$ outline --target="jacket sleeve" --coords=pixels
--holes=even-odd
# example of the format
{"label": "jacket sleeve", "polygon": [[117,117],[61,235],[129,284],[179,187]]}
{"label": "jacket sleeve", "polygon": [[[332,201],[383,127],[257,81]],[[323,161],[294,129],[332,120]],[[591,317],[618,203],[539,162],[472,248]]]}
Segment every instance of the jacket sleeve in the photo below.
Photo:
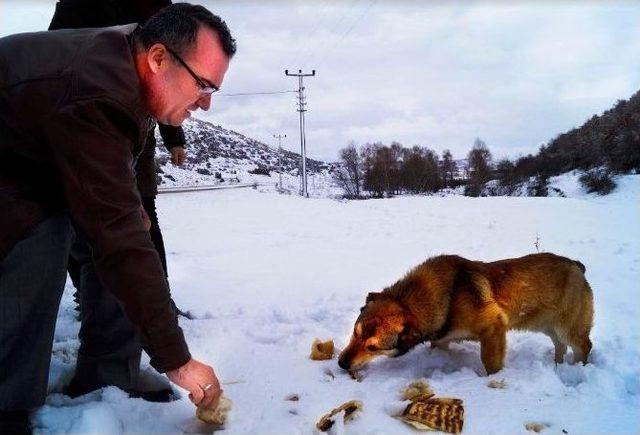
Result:
{"label": "jacket sleeve", "polygon": [[140,200],[136,188],[135,176],[132,168],[134,143],[140,135],[135,119],[123,108],[107,99],[93,99],[72,103],[64,107],[48,120],[47,140],[57,167],[72,218],[86,235],[92,248],[97,273],[105,287],[120,300],[129,319],[140,328],[145,350],[151,358],[151,365],[161,373],[178,368],[187,362],[190,356],[184,337],[171,304],[170,295],[158,255],[144,226],[140,212]]}
{"label": "jacket sleeve", "polygon": [[183,128],[180,126],[174,126],[158,123],[160,135],[167,150],[177,146],[184,147],[186,142]]}

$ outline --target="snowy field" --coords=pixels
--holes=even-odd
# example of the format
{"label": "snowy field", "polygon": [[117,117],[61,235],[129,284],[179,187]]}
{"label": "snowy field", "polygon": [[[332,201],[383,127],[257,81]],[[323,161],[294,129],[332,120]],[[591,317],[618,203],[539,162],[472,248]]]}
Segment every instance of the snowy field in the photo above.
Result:
{"label": "snowy field", "polygon": [[[391,416],[405,407],[398,393],[408,382],[424,376],[438,396],[463,398],[465,409],[464,434],[527,434],[524,424],[534,422],[547,426],[543,434],[640,433],[640,175],[621,178],[618,191],[606,197],[587,195],[574,188],[571,198],[486,197],[400,197],[391,199],[341,202],[329,199],[309,199],[245,189],[160,195],[158,205],[166,242],[172,291],[178,306],[196,316],[195,320],[180,320],[194,356],[213,365],[234,407],[223,434],[274,434],[313,433],[319,416],[346,400],[358,399],[364,402],[364,411],[353,423],[334,425],[333,433],[368,434],[407,434],[415,431]],[[377,360],[363,372],[363,382],[354,381],[338,367],[336,359],[319,363],[307,359],[313,339],[334,339],[339,348],[345,346],[367,292],[379,290],[400,278],[406,271],[431,256],[447,252],[485,261],[536,253],[536,241],[540,251],[552,252],[578,259],[587,266],[586,276],[594,290],[596,316],[591,338],[594,345],[588,366],[554,365],[552,342],[544,335],[532,333],[509,333],[506,368],[491,377],[484,376],[477,343],[453,344],[448,352],[421,345],[402,358]],[[71,292],[67,287],[57,327],[47,405],[33,417],[37,432],[126,433],[192,433],[207,430],[194,419],[195,410],[183,391],[181,400],[166,404],[152,404],[132,398],[112,387],[72,400],[59,393],[72,374],[79,325],[73,319]],[[506,389],[487,388],[489,379],[505,379]],[[300,396],[297,402],[283,400],[292,393]]]}

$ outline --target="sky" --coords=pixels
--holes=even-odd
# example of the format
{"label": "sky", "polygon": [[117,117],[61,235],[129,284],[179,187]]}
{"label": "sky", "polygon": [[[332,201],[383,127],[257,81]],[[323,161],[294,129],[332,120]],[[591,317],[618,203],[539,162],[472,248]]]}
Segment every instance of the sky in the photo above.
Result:
{"label": "sky", "polygon": [[[305,78],[306,111],[306,142],[308,156],[328,161],[337,161],[338,151],[353,141],[357,145],[376,142],[426,146],[440,153],[445,149],[451,150],[455,158],[464,158],[478,136],[490,147],[495,159],[535,153],[540,145],[612,107],[618,99],[628,99],[640,86],[640,2],[602,1],[472,2],[360,0],[321,0],[261,2],[224,1],[198,1],[226,20],[239,46],[219,94],[215,94],[210,111],[194,115],[277,147],[276,134],[286,135],[281,146],[299,152],[300,138],[297,98],[298,78],[285,76],[284,69],[317,75]],[[0,7],[0,35],[46,29],[54,8],[54,0],[2,0]]]}

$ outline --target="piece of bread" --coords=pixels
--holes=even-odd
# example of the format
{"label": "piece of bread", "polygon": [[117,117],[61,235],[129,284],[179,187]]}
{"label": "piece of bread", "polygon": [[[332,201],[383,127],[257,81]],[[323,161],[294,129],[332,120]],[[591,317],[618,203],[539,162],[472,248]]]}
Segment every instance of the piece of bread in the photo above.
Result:
{"label": "piece of bread", "polygon": [[310,355],[310,359],[315,360],[329,360],[333,358],[334,352],[334,344],[333,340],[323,342],[317,339],[313,342]]}
{"label": "piece of bread", "polygon": [[408,400],[413,401],[426,400],[434,396],[434,393],[428,383],[426,379],[419,379],[412,382],[402,391],[402,400]]}
{"label": "piece of bread", "polygon": [[196,414],[197,418],[206,423],[217,426],[223,426],[226,421],[227,415],[231,409],[233,404],[231,400],[222,394],[219,400],[217,407],[213,409],[204,407],[197,407]]}

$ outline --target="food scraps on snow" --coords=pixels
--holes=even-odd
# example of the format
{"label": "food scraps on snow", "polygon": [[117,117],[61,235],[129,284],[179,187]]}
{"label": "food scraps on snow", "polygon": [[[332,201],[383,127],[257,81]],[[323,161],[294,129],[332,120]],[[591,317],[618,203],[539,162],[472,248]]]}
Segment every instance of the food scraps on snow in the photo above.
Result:
{"label": "food scraps on snow", "polygon": [[428,383],[425,379],[420,379],[411,383],[402,390],[402,399],[412,401],[398,418],[417,429],[430,431],[437,430],[456,434],[462,431],[464,420],[464,410],[462,400],[454,398],[436,398]]}
{"label": "food scraps on snow", "polygon": [[355,412],[363,410],[363,406],[362,402],[356,400],[352,400],[344,403],[323,416],[321,418],[316,425],[317,429],[324,432],[328,431],[333,425],[334,421],[332,417],[341,412],[344,411],[344,415],[343,420],[345,424],[352,420],[355,416]]}
{"label": "food scraps on snow", "polygon": [[333,358],[334,352],[334,345],[333,340],[323,342],[317,339],[313,342],[310,355],[310,359],[315,360],[329,360]]}
{"label": "food scraps on snow", "polygon": [[223,426],[226,420],[228,412],[231,410],[233,404],[231,400],[222,394],[216,408],[200,407],[197,408],[196,413],[197,418],[206,423],[216,426]]}
{"label": "food scraps on snow", "polygon": [[432,398],[424,400],[418,400],[409,404],[401,415],[401,419],[408,424],[418,429],[425,430],[438,430],[456,434],[462,431],[464,419],[464,409],[462,404],[462,400],[453,398]]}
{"label": "food scraps on snow", "polygon": [[502,389],[506,388],[507,384],[505,379],[499,379],[501,380],[494,379],[490,381],[489,381],[487,385],[490,388],[498,389]]}
{"label": "food scraps on snow", "polygon": [[402,396],[403,400],[408,400],[412,401],[425,400],[430,398],[435,395],[428,383],[425,379],[419,379],[412,382],[402,391]]}

